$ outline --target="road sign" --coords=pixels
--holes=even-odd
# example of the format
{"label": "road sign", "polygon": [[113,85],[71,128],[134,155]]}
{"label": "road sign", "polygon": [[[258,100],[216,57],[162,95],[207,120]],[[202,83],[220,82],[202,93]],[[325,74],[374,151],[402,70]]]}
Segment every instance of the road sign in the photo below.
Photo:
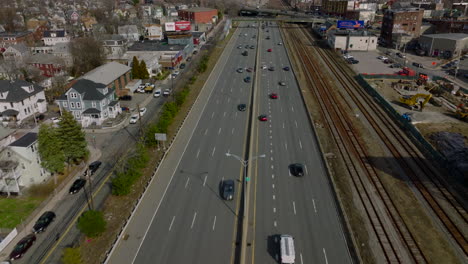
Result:
{"label": "road sign", "polygon": [[247,182],[251,181],[250,180],[249,176],[248,178],[247,176],[245,180],[247,181],[245,182]]}
{"label": "road sign", "polygon": [[158,141],[166,141],[167,139],[166,134],[164,133],[155,133],[155,139]]}

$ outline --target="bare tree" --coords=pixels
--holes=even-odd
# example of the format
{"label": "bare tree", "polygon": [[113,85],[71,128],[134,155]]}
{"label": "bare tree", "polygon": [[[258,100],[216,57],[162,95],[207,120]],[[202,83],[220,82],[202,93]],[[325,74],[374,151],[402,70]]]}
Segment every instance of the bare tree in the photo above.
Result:
{"label": "bare tree", "polygon": [[72,76],[78,76],[95,68],[103,64],[105,60],[105,54],[103,46],[101,41],[96,40],[93,38],[84,37],[82,38],[78,38],[71,42],[70,49],[73,59],[73,64],[71,72]]}
{"label": "bare tree", "polygon": [[1,8],[0,11],[0,24],[3,24],[6,31],[8,32],[12,32],[16,31],[16,25],[15,21],[16,17],[16,9],[12,8]]}

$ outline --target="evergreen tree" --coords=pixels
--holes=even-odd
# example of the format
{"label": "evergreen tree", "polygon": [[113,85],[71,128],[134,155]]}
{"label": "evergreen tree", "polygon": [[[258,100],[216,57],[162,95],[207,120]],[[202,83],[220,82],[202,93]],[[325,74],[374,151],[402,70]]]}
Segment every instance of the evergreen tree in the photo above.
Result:
{"label": "evergreen tree", "polygon": [[71,113],[67,111],[64,111],[61,118],[61,122],[59,124],[58,133],[60,144],[66,160],[68,164],[81,160],[87,157],[89,153],[87,147],[87,143],[85,138],[85,134],[82,130],[80,124],[76,121]]}
{"label": "evergreen tree", "polygon": [[41,165],[46,169],[52,173],[62,173],[64,169],[65,163],[65,157],[61,147],[57,129],[50,124],[44,124],[40,126],[38,137],[38,146],[39,154],[41,158]]}
{"label": "evergreen tree", "polygon": [[133,58],[132,65],[132,78],[135,79],[140,79],[139,68],[140,70],[140,65],[138,60],[135,55]]}
{"label": "evergreen tree", "polygon": [[148,73],[146,64],[144,60],[143,59],[140,63],[139,67],[140,69],[139,68],[140,79],[149,79],[149,73]]}

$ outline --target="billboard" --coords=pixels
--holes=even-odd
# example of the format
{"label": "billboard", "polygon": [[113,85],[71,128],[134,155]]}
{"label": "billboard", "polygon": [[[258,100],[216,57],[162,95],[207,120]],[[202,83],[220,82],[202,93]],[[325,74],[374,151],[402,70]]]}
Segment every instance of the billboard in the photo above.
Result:
{"label": "billboard", "polygon": [[338,20],[337,23],[337,28],[352,29],[357,29],[364,28],[364,21],[362,20]]}
{"label": "billboard", "polygon": [[190,31],[191,29],[191,25],[189,21],[178,21],[176,22],[175,23],[175,31]]}
{"label": "billboard", "polygon": [[166,22],[165,25],[165,31],[173,31],[177,30],[175,28],[175,23],[173,22]]}

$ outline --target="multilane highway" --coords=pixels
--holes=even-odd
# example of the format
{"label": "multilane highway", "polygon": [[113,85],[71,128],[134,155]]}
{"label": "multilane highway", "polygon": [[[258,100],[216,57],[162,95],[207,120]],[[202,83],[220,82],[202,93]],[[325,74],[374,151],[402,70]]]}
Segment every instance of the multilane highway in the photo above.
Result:
{"label": "multilane highway", "polygon": [[[261,40],[259,61],[261,65],[274,66],[276,71],[261,70],[257,88],[258,96],[257,106],[259,114],[268,114],[268,121],[259,125],[255,136],[258,142],[255,155],[264,153],[268,155],[266,162],[257,162],[255,192],[253,201],[255,220],[253,259],[255,263],[276,263],[279,258],[279,244],[274,241],[279,234],[289,234],[295,238],[296,256],[296,263],[352,263],[337,212],[336,205],[316,141],[293,72],[282,70],[286,66],[291,67],[284,45],[278,45],[283,42],[277,24],[265,28],[260,35]],[[302,163],[305,169],[303,177],[290,176],[288,166],[293,163]],[[269,99],[269,93],[278,93],[278,99]],[[280,81],[285,82],[286,86],[279,86]]]}

